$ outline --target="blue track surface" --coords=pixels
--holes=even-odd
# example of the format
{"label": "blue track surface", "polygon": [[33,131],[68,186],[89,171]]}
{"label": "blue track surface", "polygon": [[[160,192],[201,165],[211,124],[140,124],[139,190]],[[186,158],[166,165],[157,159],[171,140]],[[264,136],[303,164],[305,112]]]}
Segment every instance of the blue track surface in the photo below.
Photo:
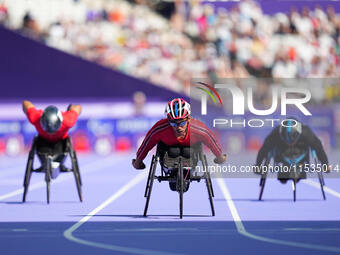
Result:
{"label": "blue track surface", "polygon": [[[259,179],[213,179],[215,195],[214,201],[216,213],[215,217],[210,217],[210,207],[204,183],[192,183],[189,190],[184,196],[184,219],[178,220],[178,194],[169,190],[168,184],[155,182],[147,218],[142,217],[145,202],[144,193],[147,171],[136,171],[129,165],[133,155],[124,154],[104,158],[93,155],[80,155],[79,160],[83,183],[84,203],[79,202],[74,179],[71,173],[61,174],[51,185],[51,203],[47,206],[44,179],[44,174],[33,174],[26,204],[22,204],[22,184],[26,160],[26,156],[14,158],[0,157],[0,234],[1,254],[135,254],[159,255],[174,254],[305,254],[335,254],[340,252],[340,179],[326,179],[327,191],[327,201],[323,200],[315,178],[297,184],[297,203],[292,202],[291,184],[282,185],[275,179],[268,179],[263,197],[264,201],[257,201],[259,190]],[[229,161],[241,162],[242,158],[237,157]]]}

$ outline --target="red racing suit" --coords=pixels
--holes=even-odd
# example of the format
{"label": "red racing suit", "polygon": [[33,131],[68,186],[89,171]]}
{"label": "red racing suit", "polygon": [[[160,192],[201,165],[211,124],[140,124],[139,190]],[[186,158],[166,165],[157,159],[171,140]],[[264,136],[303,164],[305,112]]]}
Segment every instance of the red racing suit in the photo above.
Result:
{"label": "red racing suit", "polygon": [[42,129],[40,122],[41,117],[43,113],[43,111],[42,110],[38,110],[34,107],[31,107],[27,109],[27,115],[28,119],[35,127],[40,137],[41,137],[50,142],[55,143],[68,137],[68,130],[72,127],[73,127],[77,120],[78,115],[75,111],[69,110],[71,111],[62,112],[63,120],[62,124],[59,130],[53,134],[49,134]]}
{"label": "red racing suit", "polygon": [[157,144],[161,142],[169,146],[187,146],[194,145],[201,142],[205,144],[214,154],[217,157],[222,157],[222,152],[221,147],[216,138],[214,134],[210,131],[208,127],[200,121],[192,118],[189,122],[188,127],[187,133],[184,139],[182,140],[177,139],[174,132],[167,119],[163,119],[157,122],[149,131],[143,141],[137,152],[137,159],[142,161],[146,156],[149,151]]}

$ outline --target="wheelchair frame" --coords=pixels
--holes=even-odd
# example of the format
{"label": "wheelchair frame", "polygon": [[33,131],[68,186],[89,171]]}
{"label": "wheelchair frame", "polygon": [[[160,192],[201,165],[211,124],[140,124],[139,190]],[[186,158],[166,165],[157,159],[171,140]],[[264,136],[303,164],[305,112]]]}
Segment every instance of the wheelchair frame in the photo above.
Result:
{"label": "wheelchair frame", "polygon": [[[260,188],[259,199],[257,200],[262,200],[262,197],[265,185],[268,172],[267,170],[264,174],[263,172],[260,181]],[[318,170],[318,177],[322,194],[324,200],[326,200],[326,198],[324,190],[325,183],[324,178],[322,172],[319,172]],[[288,178],[293,180],[292,186],[293,192],[293,201],[296,202],[296,189],[297,179],[299,178]],[[275,157],[271,151],[267,157],[266,157],[264,165],[268,166],[270,162],[271,158],[275,158]],[[317,165],[319,162],[318,158],[317,158],[315,150],[311,150],[311,153],[312,157],[314,160],[315,165]]]}
{"label": "wheelchair frame", "polygon": [[[83,201],[82,192],[81,188],[82,184],[78,163],[76,152],[74,150],[69,136],[66,140],[66,149],[64,153],[65,155],[69,154],[71,159],[72,164],[72,168],[70,172],[74,173],[75,180],[77,188],[78,195],[81,202]],[[26,197],[29,187],[30,180],[31,178],[32,172],[36,172],[33,168],[34,157],[37,150],[37,141],[38,137],[36,136],[34,139],[30,150],[25,173],[23,187],[24,185],[24,190],[22,202],[26,202]],[[50,201],[50,186],[52,170],[52,162],[53,156],[47,153],[40,153],[45,157],[47,164],[45,174],[46,189],[47,195],[47,203],[51,202]]]}
{"label": "wheelchair frame", "polygon": [[[178,167],[177,176],[174,178],[166,175],[162,167],[161,168],[161,176],[156,176],[157,165],[160,160],[159,144],[158,143],[156,155],[153,154],[151,162],[147,181],[144,196],[146,198],[146,202],[143,216],[146,217],[150,200],[153,184],[156,178],[159,182],[166,181],[172,181],[176,180],[177,190],[179,194],[179,216],[181,220],[183,216],[183,198],[184,188],[183,157],[181,156],[177,157],[178,161]],[[215,216],[215,213],[213,201],[214,193],[210,173],[208,170],[208,165],[206,155],[203,154],[202,149],[202,145],[199,143],[198,150],[194,152],[197,157],[197,164],[199,159],[202,163],[204,171],[204,176],[189,177],[189,182],[195,181],[200,182],[202,178],[206,180],[206,184],[211,210],[212,216]]]}

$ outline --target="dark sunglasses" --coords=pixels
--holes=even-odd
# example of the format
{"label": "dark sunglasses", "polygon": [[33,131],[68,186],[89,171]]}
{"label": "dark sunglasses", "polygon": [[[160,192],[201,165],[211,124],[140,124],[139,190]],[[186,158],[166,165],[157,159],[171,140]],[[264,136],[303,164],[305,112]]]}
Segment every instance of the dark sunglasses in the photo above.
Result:
{"label": "dark sunglasses", "polygon": [[172,127],[184,127],[186,125],[187,121],[184,121],[180,122],[169,122]]}

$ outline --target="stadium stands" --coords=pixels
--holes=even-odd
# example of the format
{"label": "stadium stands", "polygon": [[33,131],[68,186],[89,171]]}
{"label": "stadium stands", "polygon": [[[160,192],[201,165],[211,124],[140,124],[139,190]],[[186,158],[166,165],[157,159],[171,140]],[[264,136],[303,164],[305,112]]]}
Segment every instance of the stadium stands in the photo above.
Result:
{"label": "stadium stands", "polygon": [[231,9],[217,8],[209,4],[176,2],[175,11],[168,21],[144,5],[135,5],[123,0],[115,1],[106,0],[96,1],[79,0],[45,1],[35,0],[27,1],[13,0],[9,1],[3,0],[3,8],[8,8],[7,26],[13,29],[18,29],[26,34],[42,41],[51,46],[113,68],[128,74],[166,87],[179,92],[189,92],[191,77],[209,77],[213,83],[218,77],[229,78],[244,78],[249,76],[283,78],[313,78],[334,77],[339,73],[340,59],[339,37],[340,33],[340,19],[331,6],[325,10],[320,7],[310,10],[307,6],[300,12],[292,8],[289,14],[279,13],[271,15],[265,14],[257,3],[251,0],[242,1]]}

